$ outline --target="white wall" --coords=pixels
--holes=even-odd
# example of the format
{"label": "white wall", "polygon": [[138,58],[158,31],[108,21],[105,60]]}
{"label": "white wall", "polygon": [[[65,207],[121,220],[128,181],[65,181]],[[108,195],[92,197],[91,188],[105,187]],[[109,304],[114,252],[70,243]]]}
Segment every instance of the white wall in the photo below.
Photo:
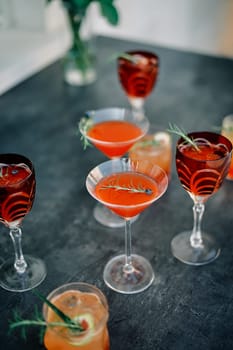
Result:
{"label": "white wall", "polygon": [[233,0],[118,0],[116,3],[119,9],[121,17],[120,25],[115,28],[107,25],[105,21],[98,16],[95,28],[98,33],[113,36],[127,38],[132,40],[141,41],[188,50],[216,54],[233,56]]}

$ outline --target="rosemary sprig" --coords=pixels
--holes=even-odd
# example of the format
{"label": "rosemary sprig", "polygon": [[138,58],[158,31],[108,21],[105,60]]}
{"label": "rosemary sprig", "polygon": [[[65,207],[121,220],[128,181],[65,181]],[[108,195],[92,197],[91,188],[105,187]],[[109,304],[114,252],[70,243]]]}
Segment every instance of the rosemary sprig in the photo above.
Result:
{"label": "rosemary sprig", "polygon": [[131,193],[144,193],[150,195],[154,192],[150,189],[146,188],[146,189],[140,186],[136,187],[130,186],[113,185],[109,184],[110,185],[105,185],[101,186],[101,189],[105,190],[106,189],[113,189],[118,190],[127,191]]}
{"label": "rosemary sprig", "polygon": [[48,327],[65,327],[71,330],[71,331],[80,333],[84,331],[84,329],[81,325],[77,320],[73,320],[59,309],[45,297],[37,291],[35,290],[32,292],[38,297],[52,309],[59,317],[62,321],[50,322],[48,322],[44,321],[43,317],[38,314],[37,309],[36,311],[35,318],[33,319],[22,319],[16,310],[14,313],[14,318],[13,322],[10,323],[9,327],[10,331],[14,330],[16,328],[21,327],[22,329],[21,334],[24,339],[26,338],[26,328],[29,326],[37,326],[45,328]]}
{"label": "rosemary sprig", "polygon": [[132,55],[128,53],[124,52],[119,52],[121,53],[115,53],[112,55],[110,57],[109,61],[113,61],[119,58],[122,58],[127,60],[135,64],[137,64],[139,60],[139,58]]}
{"label": "rosemary sprig", "polygon": [[82,118],[81,119],[78,124],[78,128],[81,133],[81,135],[80,139],[83,144],[83,145],[85,151],[87,147],[92,146],[92,145],[89,141],[86,135],[87,135],[88,130],[93,126],[93,121],[90,117],[86,116]]}
{"label": "rosemary sprig", "polygon": [[187,134],[183,128],[179,128],[176,124],[169,123],[169,129],[166,130],[169,132],[175,134],[179,136],[184,139],[185,142],[190,144],[191,146],[195,148],[196,151],[200,152],[200,149],[194,139],[190,138]]}

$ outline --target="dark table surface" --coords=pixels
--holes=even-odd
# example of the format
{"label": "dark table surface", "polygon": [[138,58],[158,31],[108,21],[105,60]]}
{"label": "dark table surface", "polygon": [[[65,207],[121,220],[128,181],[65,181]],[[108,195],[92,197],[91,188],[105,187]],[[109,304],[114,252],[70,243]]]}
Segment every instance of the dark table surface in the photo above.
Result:
{"label": "dark table surface", "polygon": [[[78,121],[85,110],[114,106],[128,107],[128,103],[118,81],[115,63],[108,60],[113,53],[131,49],[141,48],[156,51],[160,57],[161,63],[160,75],[156,88],[146,102],[146,112],[151,122],[167,128],[169,122],[174,122],[189,131],[200,130],[211,130],[215,126],[220,126],[224,116],[233,112],[233,60],[190,53],[138,43],[100,37],[97,40],[98,66],[98,81],[89,86],[80,88],[71,87],[63,83],[61,61],[53,64],[0,97],[0,129],[1,153],[12,152],[22,153],[30,158],[36,167],[37,191],[33,211],[23,220],[23,249],[25,253],[41,257],[47,265],[47,277],[38,289],[45,295],[59,285],[72,281],[85,281],[98,286],[106,294],[110,310],[109,329],[111,340],[111,350],[124,350],[233,349],[233,210],[233,183],[225,181],[221,189],[207,203],[202,227],[215,236],[222,248],[220,257],[213,263],[200,267],[187,266],[172,257],[169,243],[178,232],[192,227],[192,202],[179,183],[174,166],[174,144],[177,139],[173,138],[173,166],[172,177],[166,194],[157,202],[147,209],[133,225],[133,251],[149,259],[155,271],[155,281],[149,289],[136,295],[123,295],[112,291],[104,284],[102,276],[104,266],[111,257],[125,250],[123,229],[109,229],[95,222],[92,213],[95,202],[85,190],[85,179],[89,170],[106,159],[100,152],[92,147],[84,152],[76,131]],[[0,348],[5,350],[22,349],[43,349],[39,342],[38,332],[35,328],[29,331],[27,341],[22,340],[18,331],[8,337],[8,321],[12,319],[13,309],[19,309],[23,317],[32,318],[35,304],[41,309],[41,303],[31,292],[15,293],[0,289]],[[13,247],[7,230],[2,224],[0,242],[0,257],[2,261],[13,254]]]}

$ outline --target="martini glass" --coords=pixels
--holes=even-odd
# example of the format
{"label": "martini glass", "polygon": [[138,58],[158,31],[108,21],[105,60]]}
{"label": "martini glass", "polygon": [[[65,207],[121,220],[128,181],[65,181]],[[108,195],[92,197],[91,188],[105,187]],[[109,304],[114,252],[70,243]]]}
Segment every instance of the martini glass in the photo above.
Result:
{"label": "martini glass", "polygon": [[196,144],[197,149],[193,147],[190,143],[185,142],[183,138],[179,138],[176,149],[176,164],[178,176],[182,186],[187,191],[194,203],[193,209],[194,217],[194,224],[192,230],[183,232],[174,237],[171,243],[172,252],[175,257],[186,264],[195,265],[203,265],[209,263],[217,258],[220,253],[220,249],[215,240],[212,236],[206,233],[201,231],[201,223],[205,207],[205,203],[214,193],[218,191],[225,177],[227,176],[231,160],[232,143],[226,137],[212,132],[193,132],[187,135]]}
{"label": "martini glass", "polygon": [[[90,142],[98,149],[110,159],[118,159],[124,155],[129,150],[133,144],[139,140],[145,135],[149,128],[149,120],[145,117],[139,118],[130,110],[123,108],[115,108],[113,107],[90,111],[86,113],[86,117],[81,119],[79,125],[79,129],[85,142]],[[100,223],[108,227],[120,227],[124,226],[124,220],[116,215],[110,210],[101,204],[98,204],[94,209],[94,218]]]}
{"label": "martini glass", "polygon": [[144,104],[145,100],[152,91],[156,83],[159,71],[159,57],[154,53],[146,51],[129,51],[124,53],[118,57],[117,62],[117,67],[119,80],[123,89],[127,96],[131,106],[135,112],[139,115],[144,115]]}
{"label": "martini glass", "polygon": [[23,256],[21,244],[21,239],[22,233],[20,225],[25,215],[29,213],[33,204],[35,193],[35,184],[36,186],[34,168],[30,160],[21,155],[15,154],[0,154],[0,221],[9,228],[10,236],[13,242],[15,257],[7,260],[1,265],[0,272],[0,285],[6,290],[18,292],[29,290],[39,285],[44,279],[46,275],[46,269],[43,261],[31,256]]}
{"label": "martini glass", "polygon": [[104,281],[110,288],[120,293],[131,294],[141,292],[150,286],[154,279],[154,275],[153,270],[149,262],[144,257],[131,253],[131,219],[140,213],[155,201],[161,197],[167,189],[168,181],[166,173],[159,167],[147,161],[132,161],[127,158],[120,158],[122,159],[112,160],[102,163],[89,172],[86,181],[86,186],[89,193],[97,200],[120,216],[124,218],[125,224],[125,254],[114,257],[107,264],[104,270]]}

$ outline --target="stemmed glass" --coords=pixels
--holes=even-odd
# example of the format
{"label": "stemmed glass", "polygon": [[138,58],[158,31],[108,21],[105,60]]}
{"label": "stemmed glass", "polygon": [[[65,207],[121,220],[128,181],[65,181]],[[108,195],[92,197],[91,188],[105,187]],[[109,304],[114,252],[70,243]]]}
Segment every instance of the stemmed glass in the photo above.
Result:
{"label": "stemmed glass", "polygon": [[144,104],[145,100],[152,91],[157,80],[158,75],[159,71],[159,57],[154,53],[146,51],[135,51],[127,51],[117,58],[117,67],[119,80],[123,89],[127,96],[131,106],[135,112],[139,115],[144,115]]}
{"label": "stemmed glass", "polygon": [[220,187],[229,170],[231,158],[232,144],[226,137],[212,132],[192,132],[187,135],[194,144],[187,143],[183,138],[179,138],[176,149],[176,164],[178,176],[182,186],[188,192],[194,203],[193,209],[194,217],[194,225],[192,231],[186,231],[175,236],[171,243],[172,252],[175,257],[185,263],[192,265],[203,265],[209,263],[218,257],[220,253],[220,249],[212,236],[201,231],[201,223],[205,207],[204,205],[208,198],[214,194]]}
{"label": "stemmed glass", "polygon": [[[149,128],[149,120],[145,117],[138,119],[136,115],[130,110],[123,108],[111,107],[113,108],[106,108],[90,111],[86,113],[86,117],[81,119],[79,123],[79,129],[85,142],[90,142],[98,149],[110,159],[118,159],[122,156],[129,150],[131,146],[145,135]],[[94,218],[100,223],[108,227],[120,227],[124,226],[124,220],[116,215],[110,210],[101,204],[98,204],[94,209]]]}
{"label": "stemmed glass", "polygon": [[29,290],[39,285],[44,279],[46,275],[46,269],[42,260],[29,256],[23,256],[21,245],[21,238],[22,234],[20,225],[25,215],[30,211],[33,204],[35,193],[35,174],[32,162],[24,156],[16,154],[0,154],[0,221],[9,228],[9,232],[14,246],[15,258],[6,260],[1,266],[0,271],[0,283],[3,288],[7,290],[19,292]]}
{"label": "stemmed glass", "polygon": [[97,200],[120,216],[124,218],[125,224],[125,254],[116,256],[109,261],[105,267],[104,272],[104,282],[112,289],[121,293],[131,294],[143,291],[150,286],[154,278],[153,270],[149,262],[143,257],[135,254],[131,254],[131,219],[137,215],[162,196],[167,189],[168,181],[166,173],[159,167],[147,161],[132,161],[127,158],[120,158],[122,159],[112,160],[102,163],[89,172],[86,181],[86,186],[89,193]]}

